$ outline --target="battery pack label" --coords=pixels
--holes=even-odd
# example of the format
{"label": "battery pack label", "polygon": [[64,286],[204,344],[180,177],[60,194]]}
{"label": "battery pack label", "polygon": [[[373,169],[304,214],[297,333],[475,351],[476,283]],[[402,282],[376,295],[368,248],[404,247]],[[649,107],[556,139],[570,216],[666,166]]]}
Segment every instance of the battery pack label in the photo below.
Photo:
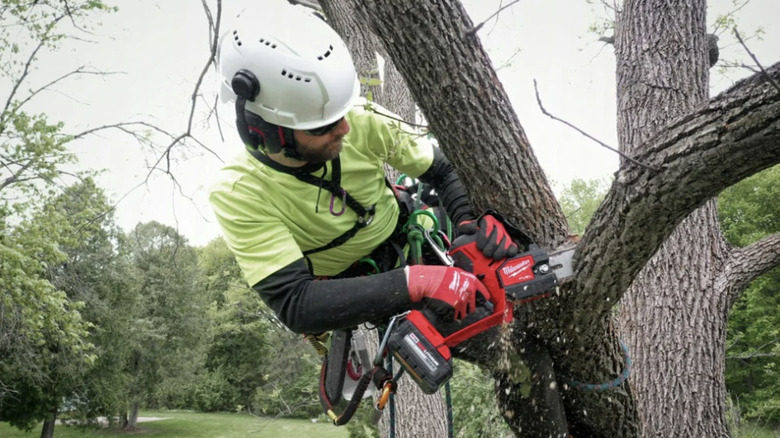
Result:
{"label": "battery pack label", "polygon": [[413,333],[409,333],[404,336],[404,341],[417,358],[419,362],[425,364],[429,371],[434,372],[436,371],[440,364],[436,359],[431,352],[417,336]]}

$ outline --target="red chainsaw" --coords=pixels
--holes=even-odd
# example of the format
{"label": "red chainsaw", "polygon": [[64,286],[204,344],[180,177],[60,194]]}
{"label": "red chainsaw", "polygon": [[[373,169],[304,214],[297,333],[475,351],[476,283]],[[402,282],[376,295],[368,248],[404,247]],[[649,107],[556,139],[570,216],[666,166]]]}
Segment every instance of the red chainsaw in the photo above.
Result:
{"label": "red chainsaw", "polygon": [[501,221],[515,242],[521,245],[524,252],[499,260],[486,257],[477,247],[473,235],[463,235],[455,239],[448,251],[441,250],[434,242],[429,232],[424,235],[443,264],[458,267],[474,274],[487,288],[490,297],[478,297],[477,309],[462,320],[441,323],[434,313],[426,309],[409,311],[389,335],[386,347],[426,394],[433,394],[452,376],[452,361],[451,348],[499,324],[512,322],[513,316],[513,305],[527,302],[549,296],[558,285],[558,281],[572,276],[572,258],[574,246],[549,254],[531,241],[529,237],[508,223],[496,212],[488,212]]}
{"label": "red chainsaw", "polygon": [[[498,213],[490,211],[484,214],[490,214],[501,221],[514,241],[522,247],[522,253],[499,260],[486,257],[478,248],[473,235],[463,235],[455,239],[448,250],[441,249],[428,229],[423,232],[430,248],[444,265],[456,266],[472,273],[486,285],[488,296],[478,295],[476,309],[461,320],[443,321],[429,309],[413,310],[394,317],[389,321],[375,357],[371,360],[361,337],[352,331],[336,331],[321,377],[320,397],[326,412],[337,426],[345,424],[354,414],[361,399],[372,394],[371,384],[381,391],[376,407],[380,412],[396,387],[396,382],[402,372],[407,372],[426,394],[434,394],[453,374],[451,348],[497,325],[512,322],[514,304],[523,303],[549,296],[557,286],[559,281],[573,275],[572,264],[573,246],[557,250],[550,255],[531,241],[529,237],[510,224]],[[394,377],[382,365],[385,353],[390,353],[402,367]],[[341,415],[335,414],[333,406],[341,400],[349,402]]]}

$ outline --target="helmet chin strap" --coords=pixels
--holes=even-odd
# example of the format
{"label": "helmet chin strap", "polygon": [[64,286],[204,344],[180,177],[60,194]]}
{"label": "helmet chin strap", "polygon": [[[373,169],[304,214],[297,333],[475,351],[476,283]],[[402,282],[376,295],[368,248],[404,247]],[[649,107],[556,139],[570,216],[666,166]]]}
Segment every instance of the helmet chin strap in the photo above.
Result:
{"label": "helmet chin strap", "polygon": [[246,111],[245,107],[246,99],[242,97],[238,96],[235,103],[236,117],[236,126],[240,137],[244,143],[257,150],[261,145],[267,153],[274,154],[282,151],[285,157],[303,161],[302,157],[298,151],[297,151],[292,129],[269,123],[260,117],[250,112]]}

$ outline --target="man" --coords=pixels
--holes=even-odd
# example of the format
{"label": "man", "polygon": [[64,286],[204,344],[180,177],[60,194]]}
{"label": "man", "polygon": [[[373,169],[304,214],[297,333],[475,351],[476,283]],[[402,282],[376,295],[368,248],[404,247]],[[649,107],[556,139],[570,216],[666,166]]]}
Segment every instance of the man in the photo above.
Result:
{"label": "man", "polygon": [[238,130],[247,150],[220,171],[209,197],[229,248],[233,251],[246,279],[286,326],[299,333],[318,333],[384,319],[415,307],[427,306],[448,318],[461,318],[474,309],[476,291],[488,295],[483,284],[471,274],[455,267],[419,265],[396,268],[371,276],[349,277],[349,269],[360,257],[378,253],[397,232],[401,211],[392,189],[385,183],[384,163],[432,185],[451,220],[478,234],[478,241],[485,254],[499,259],[518,251],[501,224],[486,214],[476,224],[465,190],[452,166],[437,148],[399,129],[395,121],[355,104],[360,85],[349,53],[342,40],[322,19],[300,8],[281,4],[256,16],[243,13],[221,39],[218,58],[223,97],[235,99]]}

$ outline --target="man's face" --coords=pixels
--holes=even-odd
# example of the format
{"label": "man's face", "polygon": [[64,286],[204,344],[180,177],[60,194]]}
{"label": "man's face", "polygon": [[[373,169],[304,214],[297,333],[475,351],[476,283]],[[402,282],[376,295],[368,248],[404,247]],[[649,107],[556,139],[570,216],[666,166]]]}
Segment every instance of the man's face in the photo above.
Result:
{"label": "man's face", "polygon": [[317,136],[309,134],[306,131],[294,130],[293,134],[296,144],[296,150],[301,154],[303,161],[310,163],[322,163],[336,158],[340,152],[342,147],[343,137],[350,131],[350,127],[346,119],[342,119],[333,130],[323,135]]}

